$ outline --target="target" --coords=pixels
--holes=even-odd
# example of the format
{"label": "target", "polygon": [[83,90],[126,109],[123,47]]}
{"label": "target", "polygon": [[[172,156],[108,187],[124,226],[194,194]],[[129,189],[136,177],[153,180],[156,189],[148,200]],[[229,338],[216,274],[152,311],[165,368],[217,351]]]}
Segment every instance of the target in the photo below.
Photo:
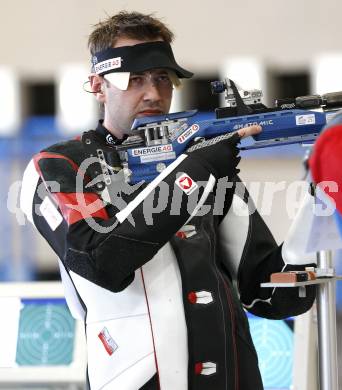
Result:
{"label": "target", "polygon": [[19,328],[16,357],[16,362],[19,366],[46,365],[67,365],[72,362],[74,345],[75,321],[72,317],[64,299],[36,299],[34,300],[22,300],[22,308],[20,312]]}
{"label": "target", "polygon": [[293,332],[286,322],[282,320],[270,320],[255,317],[249,318],[250,328],[254,344],[257,351],[259,362],[259,366],[263,382],[265,389],[269,388],[276,389],[283,389],[290,388],[292,384],[293,341]]}

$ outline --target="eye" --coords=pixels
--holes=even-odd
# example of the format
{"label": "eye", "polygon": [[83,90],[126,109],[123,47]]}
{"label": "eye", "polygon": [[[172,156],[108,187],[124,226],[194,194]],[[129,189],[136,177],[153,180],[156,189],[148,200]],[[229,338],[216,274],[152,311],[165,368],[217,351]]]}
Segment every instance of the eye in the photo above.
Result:
{"label": "eye", "polygon": [[163,74],[159,75],[157,79],[159,82],[164,84],[171,83],[171,81],[169,77],[170,76],[166,74]]}
{"label": "eye", "polygon": [[161,74],[163,75],[158,75],[156,78],[157,83],[161,84],[162,85],[171,85],[171,81],[168,75],[166,74]]}
{"label": "eye", "polygon": [[144,78],[143,76],[135,75],[136,76],[131,76],[129,80],[129,86],[134,87],[141,87],[144,83]]}

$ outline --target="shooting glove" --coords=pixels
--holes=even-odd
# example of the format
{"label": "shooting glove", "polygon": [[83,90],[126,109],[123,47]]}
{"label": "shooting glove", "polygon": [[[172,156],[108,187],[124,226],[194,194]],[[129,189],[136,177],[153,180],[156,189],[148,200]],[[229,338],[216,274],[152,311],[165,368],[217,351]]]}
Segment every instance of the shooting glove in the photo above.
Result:
{"label": "shooting glove", "polygon": [[227,177],[230,179],[237,175],[240,171],[237,166],[241,158],[238,156],[239,150],[237,146],[240,141],[240,136],[236,133],[232,134],[230,133],[197,143],[188,148],[186,152],[189,156],[197,160],[201,164],[205,166],[217,179]]}

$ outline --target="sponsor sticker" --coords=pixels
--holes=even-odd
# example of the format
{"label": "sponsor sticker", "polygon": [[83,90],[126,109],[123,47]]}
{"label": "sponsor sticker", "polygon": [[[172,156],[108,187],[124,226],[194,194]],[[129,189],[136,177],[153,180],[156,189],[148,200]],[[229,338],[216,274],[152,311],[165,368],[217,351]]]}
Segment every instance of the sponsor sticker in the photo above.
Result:
{"label": "sponsor sticker", "polygon": [[189,195],[197,189],[198,187],[197,183],[190,178],[186,173],[183,173],[175,182],[178,187],[184,192],[188,195]]}
{"label": "sponsor sticker", "polygon": [[141,156],[140,161],[141,159],[141,163],[144,163],[156,161],[160,161],[167,160],[176,159],[176,155],[175,152],[170,152],[168,153],[159,153],[155,155],[153,155]]}
{"label": "sponsor sticker", "polygon": [[296,115],[296,125],[308,125],[315,124],[315,115],[313,114],[306,114],[304,115]]}
{"label": "sponsor sticker", "polygon": [[177,138],[178,143],[182,144],[183,143],[199,130],[199,125],[195,124],[194,124],[191,126],[183,133]]}
{"label": "sponsor sticker", "polygon": [[169,139],[173,141],[177,139],[178,135],[184,132],[188,127],[187,123],[184,123],[180,124],[181,122],[178,123],[174,126],[176,127],[170,126],[169,127]]}
{"label": "sponsor sticker", "polygon": [[121,63],[122,59],[121,57],[118,57],[114,58],[97,63],[94,67],[95,71],[97,74],[102,72],[114,69],[121,68]]}
{"label": "sponsor sticker", "polygon": [[172,152],[173,148],[172,144],[168,144],[164,145],[158,145],[150,147],[147,147],[132,149],[132,154],[134,157],[138,157],[150,155],[160,153],[165,153]]}
{"label": "sponsor sticker", "polygon": [[336,112],[332,112],[330,113],[326,113],[326,120],[327,124],[330,120],[334,119],[333,118],[336,114]]}
{"label": "sponsor sticker", "polygon": [[63,219],[62,215],[60,213],[57,209],[57,208],[50,198],[46,196],[41,204],[39,208],[42,215],[43,216],[50,227],[52,231],[55,231],[60,224],[62,223]]}
{"label": "sponsor sticker", "polygon": [[102,343],[107,353],[111,356],[118,347],[114,340],[109,333],[108,329],[105,326],[98,335],[98,336]]}

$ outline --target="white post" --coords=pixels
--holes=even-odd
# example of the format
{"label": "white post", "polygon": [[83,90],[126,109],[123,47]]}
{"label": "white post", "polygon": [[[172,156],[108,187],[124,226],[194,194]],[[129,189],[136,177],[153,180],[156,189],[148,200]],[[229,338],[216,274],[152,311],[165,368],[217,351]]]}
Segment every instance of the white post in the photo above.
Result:
{"label": "white post", "polygon": [[[337,352],[336,321],[336,281],[334,277],[328,282],[317,285],[317,307],[318,327],[319,359],[320,390],[338,390],[338,375]],[[321,251],[317,253],[317,269],[328,270],[333,268],[332,255],[331,251]]]}
{"label": "white post", "polygon": [[293,390],[319,390],[318,377],[317,331],[317,327],[316,304],[309,311],[295,318],[294,337],[293,375]]}

